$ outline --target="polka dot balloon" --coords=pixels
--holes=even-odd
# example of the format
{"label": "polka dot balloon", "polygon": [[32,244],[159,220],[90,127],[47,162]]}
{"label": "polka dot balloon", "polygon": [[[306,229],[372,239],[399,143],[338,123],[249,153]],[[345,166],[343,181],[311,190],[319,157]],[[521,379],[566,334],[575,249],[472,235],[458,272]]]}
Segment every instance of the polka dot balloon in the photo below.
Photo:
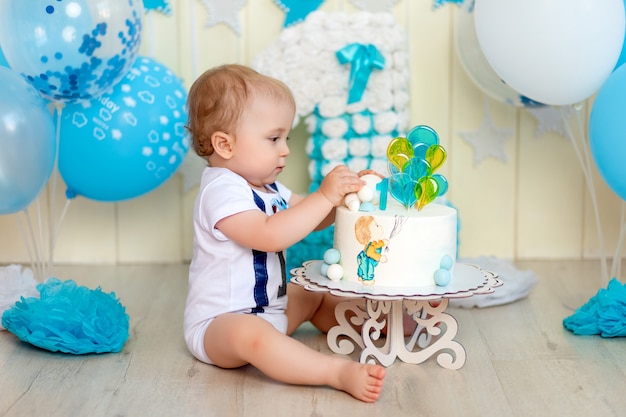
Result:
{"label": "polka dot balloon", "polygon": [[187,120],[186,100],[187,92],[180,79],[167,67],[151,58],[139,56],[124,78],[110,90],[87,103],[73,103],[66,105],[62,112],[58,163],[59,171],[68,188],[66,194],[69,199],[79,195],[93,200],[115,202],[137,197],[154,189],[170,178],[182,162],[189,148],[190,140],[184,126]]}
{"label": "polka dot balloon", "polygon": [[12,69],[21,74],[47,99],[57,102],[74,102],[92,99],[108,88],[116,84],[125,74],[134,62],[139,50],[144,9],[142,0],[42,0],[14,1],[2,0],[0,4],[0,42],[5,56]]}

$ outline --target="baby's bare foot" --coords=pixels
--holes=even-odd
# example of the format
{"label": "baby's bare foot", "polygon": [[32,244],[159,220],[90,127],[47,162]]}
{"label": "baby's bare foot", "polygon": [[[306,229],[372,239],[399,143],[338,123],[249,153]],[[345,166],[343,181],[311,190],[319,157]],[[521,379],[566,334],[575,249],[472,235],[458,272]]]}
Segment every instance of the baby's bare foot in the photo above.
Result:
{"label": "baby's bare foot", "polygon": [[386,373],[386,369],[380,365],[370,364],[363,364],[355,362],[347,362],[340,371],[339,378],[339,384],[336,388],[343,390],[360,400],[366,402],[375,402],[379,397],[382,389],[383,381]]}

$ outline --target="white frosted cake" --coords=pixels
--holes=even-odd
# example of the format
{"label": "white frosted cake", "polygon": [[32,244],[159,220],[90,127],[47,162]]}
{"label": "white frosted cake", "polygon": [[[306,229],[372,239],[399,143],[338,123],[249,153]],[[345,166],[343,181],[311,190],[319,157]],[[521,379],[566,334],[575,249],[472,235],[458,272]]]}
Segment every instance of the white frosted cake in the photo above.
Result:
{"label": "white frosted cake", "polygon": [[439,145],[436,133],[426,126],[417,126],[404,138],[396,138],[390,143],[387,154],[390,160],[390,177],[369,174],[362,177],[368,184],[359,193],[346,196],[345,205],[337,208],[336,213],[333,248],[326,251],[321,272],[331,280],[344,280],[365,285],[385,287],[447,286],[453,279],[457,252],[457,212],[454,208],[432,201],[447,190],[447,181],[441,175],[432,173],[445,161],[445,150]]}
{"label": "white frosted cake", "polygon": [[334,248],[340,252],[339,264],[343,267],[343,279],[368,285],[387,286],[418,286],[435,285],[435,273],[443,268],[448,270],[452,279],[456,254],[457,214],[453,208],[439,204],[429,204],[421,210],[409,210],[394,202],[387,206],[385,211],[376,210],[372,212],[352,211],[345,207],[337,208],[334,237]]}

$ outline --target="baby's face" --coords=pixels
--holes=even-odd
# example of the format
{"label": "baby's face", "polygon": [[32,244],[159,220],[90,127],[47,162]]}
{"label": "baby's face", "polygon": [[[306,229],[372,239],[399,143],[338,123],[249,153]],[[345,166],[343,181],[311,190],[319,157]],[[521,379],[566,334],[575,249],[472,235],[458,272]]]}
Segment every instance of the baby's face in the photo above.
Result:
{"label": "baby's face", "polygon": [[248,181],[251,186],[262,189],[264,185],[273,183],[286,165],[286,159],[290,152],[287,143],[288,135],[291,129],[296,112],[290,103],[264,96],[256,96],[251,99],[244,111],[235,136],[234,154],[231,161],[236,172]]}

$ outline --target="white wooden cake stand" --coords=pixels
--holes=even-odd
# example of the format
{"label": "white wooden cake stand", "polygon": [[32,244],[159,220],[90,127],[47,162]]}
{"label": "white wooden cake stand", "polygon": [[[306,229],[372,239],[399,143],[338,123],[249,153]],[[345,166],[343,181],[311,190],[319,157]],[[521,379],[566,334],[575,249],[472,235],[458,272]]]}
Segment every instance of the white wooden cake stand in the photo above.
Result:
{"label": "white wooden cake stand", "polygon": [[[359,361],[363,363],[379,363],[384,366],[390,366],[397,358],[407,363],[420,364],[436,354],[437,364],[447,369],[458,369],[465,364],[466,352],[462,345],[454,340],[459,326],[456,319],[446,311],[450,298],[459,298],[492,293],[502,282],[495,273],[483,270],[476,265],[456,263],[453,281],[448,286],[390,287],[375,287],[344,281],[331,281],[320,273],[322,261],[306,261],[302,267],[291,270],[292,277],[291,282],[304,286],[309,291],[325,291],[347,299],[336,306],[335,313],[338,324],[327,333],[328,346],[335,353],[349,355],[357,348],[361,349]],[[411,336],[405,336],[403,321],[403,309],[417,324]]]}

